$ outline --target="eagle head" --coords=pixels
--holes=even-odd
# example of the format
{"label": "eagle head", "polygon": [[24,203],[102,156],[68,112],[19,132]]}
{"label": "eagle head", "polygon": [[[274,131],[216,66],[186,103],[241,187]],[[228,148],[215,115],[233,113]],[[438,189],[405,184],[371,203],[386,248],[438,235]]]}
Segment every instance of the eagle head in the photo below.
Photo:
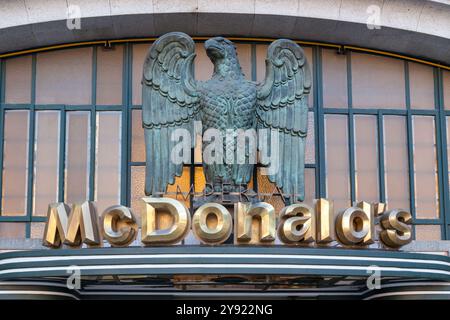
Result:
{"label": "eagle head", "polygon": [[215,37],[206,41],[204,45],[208,56],[214,65],[214,74],[223,77],[230,75],[234,77],[237,76],[242,76],[242,72],[237,56],[236,48],[233,43],[229,40],[225,38],[221,37]]}

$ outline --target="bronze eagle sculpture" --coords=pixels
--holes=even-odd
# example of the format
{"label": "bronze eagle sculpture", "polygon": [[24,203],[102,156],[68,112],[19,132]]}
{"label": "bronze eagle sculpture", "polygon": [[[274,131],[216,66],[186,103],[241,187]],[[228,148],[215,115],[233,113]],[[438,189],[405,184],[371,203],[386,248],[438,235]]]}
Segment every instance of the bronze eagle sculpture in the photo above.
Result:
{"label": "bronze eagle sculpture", "polygon": [[[195,136],[194,121],[201,121],[202,133],[212,128],[222,131],[231,130],[265,129],[276,130],[279,156],[279,169],[268,175],[269,180],[277,185],[285,194],[294,195],[297,200],[304,201],[304,168],[305,146],[308,122],[308,96],[311,86],[311,76],[304,52],[301,47],[291,40],[281,39],[275,41],[269,46],[266,61],[266,76],[264,81],[260,83],[246,80],[240,66],[235,47],[231,41],[222,37],[211,38],[204,43],[207,54],[214,66],[212,78],[207,81],[195,81],[194,74],[195,42],[187,35],[180,32],[172,32],[159,37],[149,49],[144,62],[142,86],[142,123],[144,130],[146,149],[146,172],[145,195],[165,194],[168,184],[174,184],[175,176],[182,176],[183,163],[170,162],[170,154],[176,142],[171,139],[174,130],[184,128]],[[203,165],[208,191],[236,191],[251,181],[254,163],[239,164],[233,163],[207,163],[203,160]],[[263,166],[269,166],[270,162],[259,159]],[[231,147],[235,149],[236,143],[228,143]],[[203,143],[203,152],[208,144]],[[191,142],[193,147],[195,143],[194,137]],[[248,150],[245,157],[249,158]]]}

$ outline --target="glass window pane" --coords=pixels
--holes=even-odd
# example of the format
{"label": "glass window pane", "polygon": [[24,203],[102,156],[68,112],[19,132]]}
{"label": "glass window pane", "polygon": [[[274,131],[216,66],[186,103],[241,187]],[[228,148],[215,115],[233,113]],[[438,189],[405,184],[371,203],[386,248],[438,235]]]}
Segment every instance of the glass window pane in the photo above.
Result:
{"label": "glass window pane", "polygon": [[[196,166],[195,169],[194,185],[196,194],[197,193],[201,193],[203,192],[206,185],[206,179],[204,174],[203,167]],[[247,187],[249,190],[251,189],[255,190],[253,184],[253,177],[251,177]]]}
{"label": "glass window pane", "polygon": [[29,110],[6,110],[4,117],[4,126],[3,175],[2,198],[2,215],[7,216],[26,215],[27,193],[28,146],[29,132]]}
{"label": "glass window pane", "polygon": [[315,162],[315,139],[314,116],[314,112],[308,112],[308,129],[306,141],[305,154],[305,163],[310,164],[314,164]]}
{"label": "glass window pane", "polygon": [[90,143],[90,112],[88,111],[67,112],[66,133],[66,149],[65,162],[66,166],[65,171],[65,201],[68,203],[83,202],[89,198],[89,167],[90,159],[89,155]]}
{"label": "glass window pane", "polygon": [[384,149],[384,168],[385,188],[387,208],[389,209],[402,208],[400,209],[410,210],[409,184],[408,153],[406,119],[402,116],[383,116],[383,123]]}
{"label": "glass window pane", "polygon": [[34,176],[33,215],[40,216],[47,216],[48,205],[58,201],[59,161],[60,116],[60,111],[36,111],[35,127]]}
{"label": "glass window pane", "polygon": [[123,68],[123,58],[124,46],[116,46],[110,49],[106,49],[99,47],[97,49],[97,87],[96,91],[97,99],[97,104],[102,105],[122,105],[122,82],[123,78],[122,74]]}
{"label": "glass window pane", "polygon": [[30,103],[31,99],[31,84],[32,78],[31,74],[32,66],[32,59],[31,55],[30,55],[7,59],[5,66],[6,70],[5,89],[5,102],[13,104],[14,103],[20,104],[21,103]]}
{"label": "glass window pane", "polygon": [[241,66],[242,71],[244,74],[246,79],[251,80],[252,80],[251,63],[251,46],[252,45],[248,44],[235,43],[239,62]]}
{"label": "glass window pane", "polygon": [[443,91],[444,105],[445,109],[449,110],[450,108],[450,71],[446,71],[444,70],[442,71],[443,75]]}
{"label": "glass window pane", "polygon": [[146,43],[142,44],[137,44],[133,45],[132,50],[132,56],[133,60],[132,65],[132,101],[133,105],[138,105],[142,104],[142,85],[141,83],[143,71],[143,67],[145,56],[151,45],[151,43]]}
{"label": "glass window pane", "polygon": [[437,176],[436,154],[435,145],[435,130],[434,117],[426,116],[413,116],[413,140],[414,160],[415,194],[416,218],[429,219],[439,218],[438,181]]}
{"label": "glass window pane", "polygon": [[435,106],[434,101],[434,81],[433,68],[419,63],[408,62],[409,75],[410,85],[410,96],[411,108],[424,109],[434,109]]}
{"label": "glass window pane", "polygon": [[[140,218],[143,211],[143,204],[141,198],[145,196],[144,190],[145,184],[145,166],[131,166],[131,208],[140,221]],[[190,183],[190,170],[187,166],[183,169],[183,173],[181,177],[176,177],[174,185],[169,185],[167,191],[168,192],[176,192],[176,187],[178,184],[182,192],[188,192]],[[180,195],[177,199],[181,201],[189,208],[189,201],[184,202]],[[175,198],[177,194],[174,194],[169,197]]]}
{"label": "glass window pane", "polygon": [[140,225],[141,217],[142,213],[143,215],[144,210],[144,206],[141,200],[141,198],[145,196],[144,190],[145,186],[145,166],[131,166],[131,185],[130,196],[131,208],[137,219]]}
{"label": "glass window pane", "polygon": [[324,49],[322,52],[323,85],[323,105],[327,108],[348,108],[347,89],[347,59],[346,55],[338,54],[336,50]]}
{"label": "glass window pane", "polygon": [[98,213],[101,214],[103,210],[110,206],[120,204],[120,198],[121,161],[121,111],[112,111],[110,112],[97,112],[96,153],[95,182],[95,199],[97,202]]}
{"label": "glass window pane", "polygon": [[441,226],[439,225],[416,225],[415,228],[415,240],[428,241],[432,241],[441,240]]}
{"label": "glass window pane", "polygon": [[211,79],[213,72],[213,65],[206,53],[205,49],[204,48],[204,43],[196,43],[196,56],[194,64],[195,66],[195,78],[198,80],[205,81]]}
{"label": "glass window pane", "polygon": [[354,117],[354,132],[355,160],[355,183],[356,201],[379,202],[378,163],[378,141],[377,137],[378,133],[377,124],[377,116],[372,116],[358,115]]}
{"label": "glass window pane", "polygon": [[447,160],[448,170],[447,175],[448,173],[449,180],[450,182],[450,117],[446,117],[446,132],[447,144],[446,142],[447,148]]}
{"label": "glass window pane", "polygon": [[26,223],[20,222],[0,222],[0,238],[25,238]]}
{"label": "glass window pane", "polygon": [[37,56],[36,77],[36,100],[38,104],[91,104],[92,70],[92,47],[86,47],[84,48],[70,49],[39,53]]}
{"label": "glass window pane", "polygon": [[[189,198],[187,194],[190,190],[191,183],[190,182],[190,168],[188,167],[184,167],[183,170],[182,174],[180,177],[176,177],[173,185],[168,185],[167,190],[168,195],[166,196],[168,197],[176,199],[183,203],[187,208],[190,208],[190,202]],[[179,194],[177,198],[177,185],[179,188],[184,194],[183,195]],[[185,202],[184,199],[182,199],[186,197],[188,197],[188,198]]]}
{"label": "glass window pane", "polygon": [[[278,214],[285,206],[284,202],[280,196],[275,194],[279,193],[278,192],[274,183],[270,182],[267,175],[261,174],[261,168],[257,168],[257,173],[258,193],[267,195],[260,195],[261,200],[265,202],[269,203],[275,208],[275,212]],[[306,180],[305,183],[306,186]]]}
{"label": "glass window pane", "polygon": [[379,56],[352,52],[351,55],[352,67],[352,83],[353,107],[358,108],[376,108],[405,109],[405,91],[404,68],[404,63],[402,60]]}
{"label": "glass window pane", "polygon": [[43,239],[44,235],[44,232],[46,223],[42,222],[33,222],[31,223],[30,238],[33,239]]}
{"label": "glass window pane", "polygon": [[[308,62],[311,74],[311,79],[313,79],[314,69],[313,53],[313,49],[310,47],[302,47],[305,53],[307,61]],[[311,86],[311,88],[310,92],[308,96],[308,105],[311,109],[313,107],[313,103],[314,99],[313,100],[314,92],[314,86]]]}
{"label": "glass window pane", "polygon": [[256,77],[258,82],[264,81],[265,78],[266,68],[265,60],[267,55],[267,50],[269,46],[270,45],[263,44],[259,44],[257,45],[256,46]]}
{"label": "glass window pane", "polygon": [[197,134],[196,137],[196,144],[194,150],[194,162],[197,163],[202,163],[202,136],[199,134]]}
{"label": "glass window pane", "polygon": [[305,168],[305,198],[304,202],[309,205],[312,206],[313,204],[313,200],[316,198],[315,191],[316,186],[315,181],[315,169],[313,168]]}
{"label": "glass window pane", "polygon": [[[262,200],[269,203],[273,205],[275,209],[277,214],[286,206],[280,197],[281,196],[275,195],[271,198],[271,194],[277,193],[276,186],[274,183],[270,182],[267,176],[261,174],[261,170],[259,167],[257,170],[258,191]],[[315,168],[305,168],[305,197],[304,202],[309,205],[313,206],[313,201],[315,198]],[[204,189],[196,189],[196,191],[201,191]],[[249,189],[253,186],[249,185]],[[202,170],[201,167],[197,169]],[[197,175],[196,178],[197,181]],[[204,181],[203,184],[204,187]]]}
{"label": "glass window pane", "polygon": [[133,109],[132,112],[132,143],[131,158],[133,162],[145,162],[145,149],[144,130],[142,126],[142,110]]}
{"label": "glass window pane", "polygon": [[347,208],[350,204],[349,162],[348,141],[348,123],[347,116],[343,115],[335,115],[327,114],[325,117],[325,140],[326,162],[326,181],[327,197],[333,200],[334,204],[335,212]]}
{"label": "glass window pane", "polygon": [[[267,53],[268,45],[262,44],[258,44],[256,47],[256,77],[258,82],[262,82],[265,78],[266,68],[265,61]],[[314,70],[313,53],[313,49],[309,47],[302,47],[305,53],[307,61],[308,61],[311,73],[311,77],[312,77]],[[313,107],[314,88],[312,86],[310,93],[308,97],[308,101],[309,107]]]}
{"label": "glass window pane", "polygon": [[203,192],[206,185],[206,181],[203,169],[203,167],[195,167],[195,175],[194,182],[195,192],[200,193],[198,192]]}

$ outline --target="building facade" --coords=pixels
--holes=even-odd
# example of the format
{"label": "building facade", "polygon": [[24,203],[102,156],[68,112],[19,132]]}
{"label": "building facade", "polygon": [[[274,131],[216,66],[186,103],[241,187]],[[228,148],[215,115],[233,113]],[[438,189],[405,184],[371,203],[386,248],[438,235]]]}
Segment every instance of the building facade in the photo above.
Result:
{"label": "building facade", "polygon": [[[450,135],[450,2],[425,0],[341,1],[286,0],[226,1],[64,1],[55,0],[13,1],[0,2],[0,151],[0,195],[0,297],[26,297],[30,295],[45,297],[86,298],[123,295],[174,296],[201,297],[211,295],[336,298],[450,298],[450,292],[450,150],[447,146]],[[401,208],[411,212],[413,241],[399,250],[337,248],[333,245],[323,248],[233,247],[204,247],[191,235],[174,247],[141,248],[138,240],[132,247],[120,249],[96,248],[50,250],[42,246],[48,204],[56,202],[74,203],[89,200],[95,201],[99,212],[114,204],[128,206],[139,216],[144,189],[145,149],[142,125],[141,77],[145,54],[158,36],[171,31],[184,31],[196,41],[195,75],[197,80],[208,80],[212,73],[212,65],[203,49],[203,42],[211,36],[224,35],[235,43],[243,72],[248,80],[263,81],[265,74],[265,58],[268,45],[276,38],[290,38],[302,46],[311,67],[313,82],[310,96],[305,166],[306,203],[322,197],[333,200],[336,212],[360,201],[383,203],[389,208]],[[184,193],[192,186],[200,193],[205,185],[199,144],[192,152],[193,162],[167,191],[175,193],[177,184]],[[66,289],[67,269],[73,265],[81,266],[83,290]],[[372,291],[366,288],[367,269],[374,265],[380,267],[383,281],[382,289]],[[271,193],[275,186],[256,167],[251,184],[256,191]],[[280,197],[266,200],[278,211],[285,205]],[[288,267],[284,259],[294,259],[297,267]],[[192,208],[192,198],[183,201],[187,207]],[[253,262],[261,267],[248,267]]]}

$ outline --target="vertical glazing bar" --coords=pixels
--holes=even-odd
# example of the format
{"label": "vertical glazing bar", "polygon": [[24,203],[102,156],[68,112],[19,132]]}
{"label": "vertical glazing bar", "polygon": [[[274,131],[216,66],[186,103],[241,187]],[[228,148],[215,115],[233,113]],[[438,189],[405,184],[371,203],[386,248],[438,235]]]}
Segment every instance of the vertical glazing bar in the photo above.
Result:
{"label": "vertical glazing bar", "polygon": [[90,156],[89,163],[90,161],[89,172],[89,200],[93,202],[95,195],[95,172],[96,150],[96,94],[97,72],[97,47],[94,45],[92,53],[92,68],[91,101],[90,124],[90,145],[89,143],[90,151]]}
{"label": "vertical glazing bar", "polygon": [[[443,157],[443,173],[448,172],[448,168],[449,164],[448,159],[449,155],[447,152],[447,146],[448,142],[446,133],[448,129],[447,126],[447,122],[445,114],[444,98],[443,75],[443,69],[438,69],[438,80],[439,102],[439,110],[442,127],[441,125],[442,137],[441,143],[444,152]],[[444,199],[443,197],[444,205],[444,219],[445,239],[448,240],[450,239],[450,201],[449,197],[450,187],[449,185],[450,181],[448,174],[444,175]]]}
{"label": "vertical glazing bar", "polygon": [[385,203],[386,203],[385,184],[385,177],[384,172],[385,174],[384,161],[384,133],[383,118],[383,114],[382,110],[378,110],[377,121],[378,119],[378,155],[379,171],[378,169],[379,177],[379,194],[380,202]]}
{"label": "vertical glazing bar", "polygon": [[352,89],[352,76],[351,57],[351,51],[347,51],[346,53],[347,63],[347,91],[348,107],[349,109],[353,108]]}
{"label": "vertical glazing bar", "polygon": [[128,99],[127,94],[128,96],[128,44],[125,44],[124,49],[123,55],[122,78],[122,112],[121,123],[122,127],[121,138],[122,143],[121,148],[121,189],[120,191],[121,205],[127,205],[127,177],[128,169],[127,152],[128,148],[127,141],[127,115],[126,117],[127,109],[126,107]]}
{"label": "vertical glazing bar", "polygon": [[326,188],[325,151],[324,125],[323,97],[322,94],[322,62],[321,58],[322,54],[322,49],[316,46],[313,50],[313,63],[314,67],[313,84],[315,87],[314,93],[315,125],[316,130],[315,134],[316,164],[316,196],[320,198],[326,197]]}
{"label": "vertical glazing bar", "polygon": [[59,175],[58,184],[59,182],[58,191],[58,202],[65,202],[65,192],[64,188],[65,184],[65,151],[66,145],[65,147],[66,135],[66,113],[65,106],[61,106],[60,122],[60,126],[59,157]]}
{"label": "vertical glazing bar", "polygon": [[[412,115],[410,103],[410,94],[409,75],[409,71],[408,64],[405,60],[404,64],[405,78],[405,99],[407,110],[407,130],[408,152],[409,174],[410,203],[411,213],[413,217],[413,224],[414,224],[416,217],[415,201],[414,168],[413,145],[413,140]],[[413,239],[415,239],[415,228],[413,228]]]}
{"label": "vertical glazing bar", "polygon": [[129,132],[131,127],[131,117],[132,95],[132,74],[133,48],[130,43],[126,43],[124,58],[124,67],[125,81],[124,85],[126,89],[124,96],[123,115],[123,120],[122,122],[123,126],[122,130],[123,130],[122,136],[124,143],[124,147],[122,150],[122,158],[124,167],[122,179],[123,194],[125,197],[124,204],[128,206],[130,205],[131,192],[130,188],[131,184],[131,166],[129,162],[131,158],[131,132]]}
{"label": "vertical glazing bar", "polygon": [[437,109],[436,130],[436,138],[438,165],[439,193],[439,204],[441,227],[441,239],[448,239],[447,227],[446,226],[448,219],[447,220],[448,211],[448,185],[449,181],[448,176],[448,163],[446,125],[446,118],[445,118],[442,94],[443,87],[442,86],[441,70],[437,68],[433,68],[434,86],[434,94],[435,108]]}
{"label": "vertical glazing bar", "polygon": [[0,59],[0,104],[3,104],[5,101],[5,74],[6,72],[5,61],[4,59]]}
{"label": "vertical glazing bar", "polygon": [[[251,77],[252,81],[257,81],[257,67],[256,62],[257,64],[256,57],[256,44],[252,44],[251,47]],[[256,164],[253,169],[253,188],[255,192],[258,192],[258,186],[257,175],[258,169]]]}
{"label": "vertical glazing bar", "polygon": [[350,192],[351,202],[352,206],[353,204],[356,200],[355,171],[355,167],[354,134],[354,118],[353,111],[350,107],[349,109],[348,124],[349,158],[350,183]]}
{"label": "vertical glazing bar", "polygon": [[3,183],[2,185],[3,177],[3,148],[4,126],[4,101],[5,93],[4,95],[5,87],[5,63],[4,59],[0,59],[0,217],[2,214],[2,199],[3,189],[2,191]]}
{"label": "vertical glazing bar", "polygon": [[26,238],[30,238],[31,231],[31,227],[33,196],[33,190],[34,168],[34,142],[35,122],[35,108],[36,86],[36,54],[32,54],[31,89],[31,96],[30,113],[29,115],[30,119],[29,123],[28,156],[28,168],[27,199],[27,205],[26,210],[27,214],[26,233]]}
{"label": "vertical glazing bar", "polygon": [[407,61],[404,61],[404,68],[405,76],[404,74],[405,80],[405,102],[407,109],[411,109],[410,89],[409,74],[409,65]]}
{"label": "vertical glazing bar", "polygon": [[351,53],[347,53],[347,87],[349,115],[348,116],[348,126],[349,148],[349,159],[350,181],[350,192],[351,202],[352,206],[356,199],[355,176],[355,166],[354,143],[354,121],[352,99],[352,85],[351,62]]}

